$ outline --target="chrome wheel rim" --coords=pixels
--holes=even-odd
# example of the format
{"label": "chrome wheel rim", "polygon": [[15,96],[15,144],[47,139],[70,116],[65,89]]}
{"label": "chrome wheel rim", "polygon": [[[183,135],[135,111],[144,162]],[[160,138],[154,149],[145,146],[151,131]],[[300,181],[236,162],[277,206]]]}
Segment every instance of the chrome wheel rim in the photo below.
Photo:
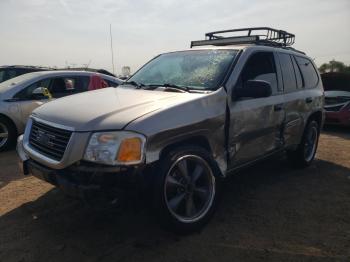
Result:
{"label": "chrome wheel rim", "polygon": [[8,139],[8,130],[6,126],[7,125],[5,125],[2,123],[0,123],[0,147],[4,146]]}
{"label": "chrome wheel rim", "polygon": [[316,149],[318,132],[317,128],[313,126],[308,131],[306,135],[305,145],[304,150],[304,155],[305,159],[307,162],[311,161],[314,156]]}
{"label": "chrome wheel rim", "polygon": [[164,195],[167,208],[174,217],[181,222],[186,223],[192,223],[199,220],[206,215],[212,205],[215,195],[215,179],[212,170],[205,160],[198,156],[194,155],[185,155],[176,160],[169,170],[165,178],[164,189]]}

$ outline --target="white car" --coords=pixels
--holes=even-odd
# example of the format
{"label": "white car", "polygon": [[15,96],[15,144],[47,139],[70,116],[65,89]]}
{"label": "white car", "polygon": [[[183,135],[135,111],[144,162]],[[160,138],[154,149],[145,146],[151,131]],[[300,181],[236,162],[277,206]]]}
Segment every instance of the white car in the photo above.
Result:
{"label": "white car", "polygon": [[96,84],[96,78],[101,80],[104,86],[116,87],[124,81],[117,78],[102,74],[93,72],[81,71],[64,71],[47,71],[28,73],[8,80],[0,84],[0,151],[3,151],[15,144],[16,139],[19,134],[23,133],[25,125],[29,116],[34,109],[53,99],[62,97],[87,91],[90,89],[92,83]]}

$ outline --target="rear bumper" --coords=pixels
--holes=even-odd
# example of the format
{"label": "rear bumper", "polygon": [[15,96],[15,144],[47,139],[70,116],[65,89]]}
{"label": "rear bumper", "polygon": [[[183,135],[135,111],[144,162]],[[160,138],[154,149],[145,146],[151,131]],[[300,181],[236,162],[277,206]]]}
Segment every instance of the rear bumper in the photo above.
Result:
{"label": "rear bumper", "polygon": [[330,124],[346,126],[350,126],[350,111],[346,110],[342,110],[344,111],[334,112],[327,112],[326,110],[326,115],[325,124]]}

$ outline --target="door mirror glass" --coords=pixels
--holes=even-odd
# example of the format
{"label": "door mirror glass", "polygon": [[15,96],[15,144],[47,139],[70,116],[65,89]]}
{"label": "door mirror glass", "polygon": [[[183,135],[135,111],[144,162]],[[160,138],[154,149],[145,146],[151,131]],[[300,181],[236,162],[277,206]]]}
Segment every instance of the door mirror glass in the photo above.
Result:
{"label": "door mirror glass", "polygon": [[272,88],[270,83],[266,81],[260,80],[248,80],[244,85],[242,88],[239,88],[235,90],[236,97],[239,98],[258,98],[267,97],[271,96],[272,92]]}
{"label": "door mirror glass", "polygon": [[50,93],[48,89],[44,87],[37,87],[39,88],[35,88],[32,93],[32,98],[35,99],[50,99],[52,98]]}

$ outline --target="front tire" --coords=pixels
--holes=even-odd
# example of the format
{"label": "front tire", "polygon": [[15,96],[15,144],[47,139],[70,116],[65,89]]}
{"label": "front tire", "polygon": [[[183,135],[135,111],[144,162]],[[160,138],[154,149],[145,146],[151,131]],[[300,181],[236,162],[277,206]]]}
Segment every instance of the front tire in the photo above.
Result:
{"label": "front tire", "polygon": [[7,150],[14,146],[14,145],[16,141],[17,133],[15,128],[13,124],[6,118],[0,116],[0,152]]}
{"label": "front tire", "polygon": [[161,160],[159,172],[156,178],[154,203],[161,222],[167,229],[179,233],[189,233],[200,230],[209,220],[212,216],[217,205],[219,193],[219,180],[220,172],[215,162],[209,153],[204,149],[197,147],[184,147],[171,152]]}
{"label": "front tire", "polygon": [[303,168],[308,166],[311,164],[315,157],[317,149],[319,137],[319,124],[315,120],[311,120],[307,125],[304,131],[303,137],[301,142],[298,147],[295,151],[289,151],[288,150],[287,155],[289,159],[295,166]]}

